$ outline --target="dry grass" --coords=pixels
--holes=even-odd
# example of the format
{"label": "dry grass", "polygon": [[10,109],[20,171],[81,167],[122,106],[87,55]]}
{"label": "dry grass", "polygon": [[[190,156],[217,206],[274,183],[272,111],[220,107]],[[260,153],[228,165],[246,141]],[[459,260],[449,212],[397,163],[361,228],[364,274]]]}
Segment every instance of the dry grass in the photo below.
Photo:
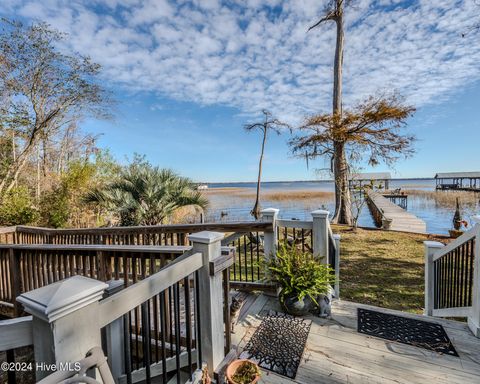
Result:
{"label": "dry grass", "polygon": [[423,312],[424,300],[424,254],[423,241],[427,239],[426,235],[384,231],[359,229],[355,231],[348,227],[340,226],[333,226],[333,232],[341,234],[341,269],[340,273],[341,297],[346,300],[394,309],[418,313]]}
{"label": "dry grass", "polygon": [[[262,191],[260,196],[262,200],[277,201],[294,201],[310,199],[333,199],[335,193],[326,191],[304,190],[288,190],[284,191],[278,190],[274,190],[270,191]],[[246,199],[251,199],[255,198],[256,194],[255,190],[252,188],[214,188],[205,193],[206,196],[219,194],[220,195],[228,195],[231,197],[236,197]]]}
{"label": "dry grass", "polygon": [[435,191],[413,190],[405,190],[404,192],[408,194],[426,198],[434,200],[438,204],[450,208],[454,208],[456,204],[456,199],[458,198],[461,205],[471,205],[475,206],[480,198],[480,194],[472,192],[464,191]]}

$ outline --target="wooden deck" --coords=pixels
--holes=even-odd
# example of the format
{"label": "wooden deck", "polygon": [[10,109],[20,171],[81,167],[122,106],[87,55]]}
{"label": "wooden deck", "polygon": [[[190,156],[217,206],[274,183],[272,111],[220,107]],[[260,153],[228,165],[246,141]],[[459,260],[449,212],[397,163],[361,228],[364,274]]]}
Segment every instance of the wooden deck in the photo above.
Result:
{"label": "wooden deck", "polygon": [[[433,318],[428,318],[443,325],[460,357],[441,355],[424,349],[361,334],[356,331],[358,307],[366,308],[426,320],[424,316],[415,315],[337,300],[333,305],[331,320],[310,317],[313,321],[303,358],[294,381],[262,369],[261,384],[282,384],[291,383],[306,384],[329,383],[388,383],[423,384],[428,383],[453,384],[457,383],[466,384],[480,383],[480,339],[475,338],[464,323]],[[248,297],[241,313],[232,338],[234,344],[238,346],[240,352],[262,320],[262,316],[270,310],[280,311],[277,299],[264,295]]]}
{"label": "wooden deck", "polygon": [[377,224],[377,225],[381,225],[382,217],[386,219],[392,220],[390,228],[392,230],[419,233],[426,233],[426,223],[421,219],[392,202],[381,194],[371,190],[366,191],[368,205]]}

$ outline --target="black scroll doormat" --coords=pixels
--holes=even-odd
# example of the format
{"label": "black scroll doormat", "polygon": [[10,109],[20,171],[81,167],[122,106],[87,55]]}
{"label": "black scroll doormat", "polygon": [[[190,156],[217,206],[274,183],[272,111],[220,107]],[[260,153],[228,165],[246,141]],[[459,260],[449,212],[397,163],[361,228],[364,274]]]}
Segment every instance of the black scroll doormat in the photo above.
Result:
{"label": "black scroll doormat", "polygon": [[294,378],[301,360],[312,322],[301,318],[298,318],[281,313],[271,313],[264,317],[260,325],[254,333],[244,349],[240,357],[249,359],[257,363],[261,367],[292,379]]}
{"label": "black scroll doormat", "polygon": [[358,308],[358,332],[385,339],[419,347],[447,355],[455,356],[459,357],[443,327],[435,323],[419,320]]}

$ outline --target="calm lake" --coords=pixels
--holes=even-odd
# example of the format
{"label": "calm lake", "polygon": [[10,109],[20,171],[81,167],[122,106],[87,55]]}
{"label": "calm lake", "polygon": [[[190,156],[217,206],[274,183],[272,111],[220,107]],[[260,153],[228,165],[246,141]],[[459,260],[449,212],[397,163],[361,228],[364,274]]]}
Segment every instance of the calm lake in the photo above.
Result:
{"label": "calm lake", "polygon": [[[435,191],[435,179],[392,179],[390,183],[390,189],[400,188],[408,194],[408,211],[426,221],[428,233],[447,234],[452,227],[452,220],[455,208],[455,199],[459,197],[463,219],[470,223],[472,216],[480,213],[480,194],[471,192]],[[334,212],[334,184],[330,181],[301,181],[299,182],[263,182],[261,188],[264,195],[261,200],[262,208],[274,207],[280,209],[280,217],[290,219],[294,218],[302,220],[311,218],[310,211],[321,208]],[[253,220],[250,211],[253,205],[256,183],[209,183],[207,195],[210,201],[210,206],[206,214],[206,221],[234,221]],[[359,216],[359,226],[373,227],[374,223],[368,209],[365,204]],[[307,195],[317,192],[328,192],[320,197],[309,197],[301,198],[295,196],[297,191],[300,196],[303,192]]]}

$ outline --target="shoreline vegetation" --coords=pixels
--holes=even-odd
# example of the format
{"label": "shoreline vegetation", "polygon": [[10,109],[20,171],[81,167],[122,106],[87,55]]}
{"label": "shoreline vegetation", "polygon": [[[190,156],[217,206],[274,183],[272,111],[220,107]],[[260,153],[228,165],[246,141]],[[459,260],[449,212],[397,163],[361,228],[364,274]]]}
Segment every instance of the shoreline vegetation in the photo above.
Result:
{"label": "shoreline vegetation", "polygon": [[[260,195],[261,199],[277,201],[292,200],[317,199],[334,198],[334,192],[309,190],[286,190],[274,189],[272,190],[262,191]],[[213,188],[202,192],[206,197],[214,195],[227,195],[231,197],[246,199],[255,199],[255,192],[253,188],[243,187],[223,187],[221,188]]]}

